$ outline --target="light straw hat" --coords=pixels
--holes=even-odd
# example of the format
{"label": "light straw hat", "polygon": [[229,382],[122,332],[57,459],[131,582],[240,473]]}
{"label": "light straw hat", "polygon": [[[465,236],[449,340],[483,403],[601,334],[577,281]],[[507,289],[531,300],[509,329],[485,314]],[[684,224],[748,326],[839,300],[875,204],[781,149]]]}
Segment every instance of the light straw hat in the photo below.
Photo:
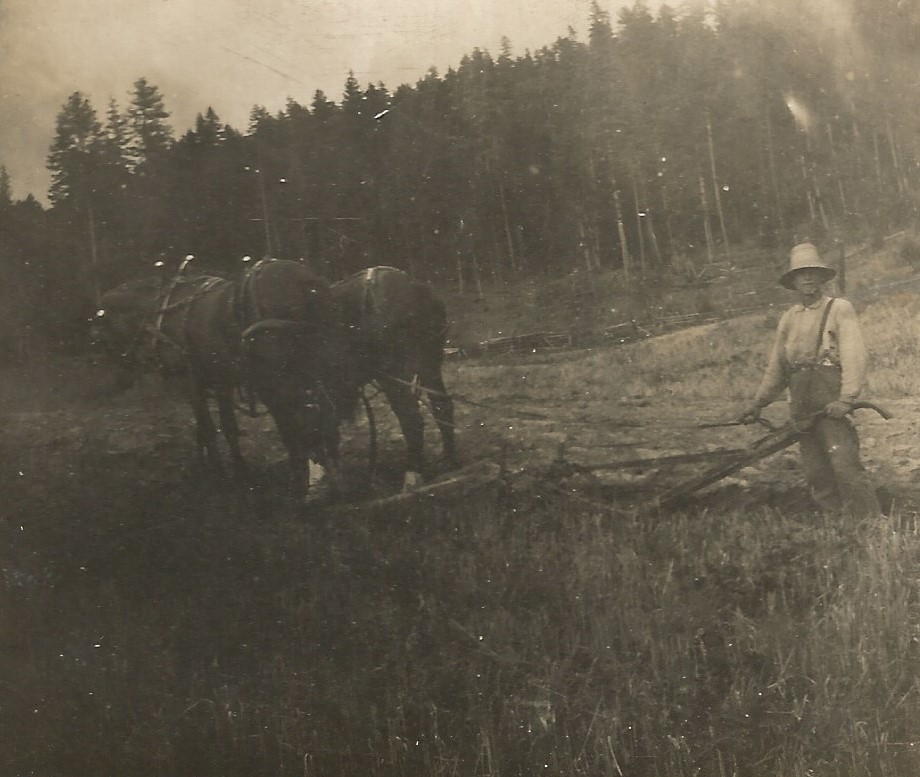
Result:
{"label": "light straw hat", "polygon": [[804,269],[817,269],[823,272],[822,283],[829,281],[836,275],[836,270],[823,262],[815,246],[810,243],[802,243],[792,248],[790,255],[790,268],[779,278],[779,283],[786,288],[793,290],[792,280],[795,273]]}

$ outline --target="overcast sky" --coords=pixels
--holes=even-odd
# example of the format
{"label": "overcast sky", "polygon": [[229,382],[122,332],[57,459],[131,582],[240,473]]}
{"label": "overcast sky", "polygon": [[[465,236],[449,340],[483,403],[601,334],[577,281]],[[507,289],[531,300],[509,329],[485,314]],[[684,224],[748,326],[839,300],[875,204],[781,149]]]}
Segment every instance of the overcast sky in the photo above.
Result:
{"label": "overcast sky", "polygon": [[[586,32],[590,0],[0,0],[0,160],[12,178],[14,196],[19,198],[30,192],[44,200],[50,180],[44,164],[57,115],[69,95],[78,90],[89,96],[102,121],[111,96],[124,108],[133,83],[142,76],[161,90],[177,137],[192,125],[196,114],[212,106],[224,122],[245,131],[251,106],[261,104],[273,112],[283,108],[287,96],[307,105],[318,88],[338,103],[348,71],[353,70],[362,86],[381,81],[392,91],[401,83],[413,84],[433,65],[442,73],[477,46],[497,56],[502,35],[511,39],[514,57],[551,43],[571,26],[582,37]],[[624,0],[601,0],[614,17]]]}

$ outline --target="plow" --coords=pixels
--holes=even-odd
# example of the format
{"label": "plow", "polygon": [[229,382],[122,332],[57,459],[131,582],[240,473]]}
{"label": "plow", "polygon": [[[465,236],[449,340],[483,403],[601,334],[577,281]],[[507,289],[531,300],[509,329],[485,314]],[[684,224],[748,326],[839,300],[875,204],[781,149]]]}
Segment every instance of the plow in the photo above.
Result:
{"label": "plow", "polygon": [[[577,497],[577,489],[562,489],[559,485],[577,475],[592,474],[602,471],[627,471],[641,469],[666,470],[684,465],[708,465],[692,476],[660,489],[640,487],[639,500],[635,507],[640,512],[653,512],[679,508],[684,500],[730,476],[797,443],[822,415],[823,411],[776,427],[764,419],[758,421],[768,432],[746,447],[654,456],[614,461],[597,464],[583,464],[567,460],[564,445],[560,445],[556,458],[549,467],[536,471],[531,468],[511,472],[500,462],[483,460],[447,474],[419,489],[362,503],[362,509],[380,509],[461,500],[500,489],[514,489],[519,482],[541,482],[557,493]],[[851,411],[870,410],[888,421],[893,414],[872,401],[856,401]],[[695,424],[695,428],[702,429],[742,425],[737,421]],[[588,500],[594,508],[616,510],[617,504]]]}

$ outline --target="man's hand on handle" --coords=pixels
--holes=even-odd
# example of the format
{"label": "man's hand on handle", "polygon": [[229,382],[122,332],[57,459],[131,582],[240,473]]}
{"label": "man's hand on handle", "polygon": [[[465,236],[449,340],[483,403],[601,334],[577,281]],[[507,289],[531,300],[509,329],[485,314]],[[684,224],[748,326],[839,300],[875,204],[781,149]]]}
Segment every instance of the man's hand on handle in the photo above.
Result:
{"label": "man's hand on handle", "polygon": [[825,408],[824,412],[826,416],[831,418],[840,419],[853,410],[853,404],[839,400],[836,400],[829,403]]}

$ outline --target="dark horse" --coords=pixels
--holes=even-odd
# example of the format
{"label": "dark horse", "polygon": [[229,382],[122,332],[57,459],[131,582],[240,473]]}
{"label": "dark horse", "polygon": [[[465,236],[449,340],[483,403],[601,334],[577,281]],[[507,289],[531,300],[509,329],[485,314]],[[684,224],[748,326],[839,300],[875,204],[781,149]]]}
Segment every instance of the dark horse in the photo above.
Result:
{"label": "dark horse", "polygon": [[93,324],[98,339],[119,355],[123,364],[133,372],[146,367],[158,369],[168,378],[182,381],[195,415],[199,456],[218,468],[217,431],[208,408],[209,395],[216,399],[221,427],[227,441],[236,472],[244,477],[246,469],[240,450],[234,399],[236,392],[245,388],[270,411],[289,456],[295,489],[304,494],[309,486],[309,459],[334,469],[339,433],[333,418],[350,416],[354,409],[351,392],[338,386],[352,386],[336,307],[327,284],[298,262],[264,259],[248,269],[236,282],[218,276],[187,273],[185,263],[172,279],[150,278],[127,282],[104,294]]}
{"label": "dark horse", "polygon": [[405,486],[410,488],[420,483],[423,466],[424,425],[419,406],[419,395],[426,392],[442,438],[444,459],[452,465],[456,458],[453,405],[442,378],[443,351],[446,340],[448,324],[444,305],[428,286],[414,281],[404,272],[392,267],[379,266],[370,268],[332,285],[332,295],[340,307],[359,386],[376,381],[386,397],[399,422],[407,447]]}

